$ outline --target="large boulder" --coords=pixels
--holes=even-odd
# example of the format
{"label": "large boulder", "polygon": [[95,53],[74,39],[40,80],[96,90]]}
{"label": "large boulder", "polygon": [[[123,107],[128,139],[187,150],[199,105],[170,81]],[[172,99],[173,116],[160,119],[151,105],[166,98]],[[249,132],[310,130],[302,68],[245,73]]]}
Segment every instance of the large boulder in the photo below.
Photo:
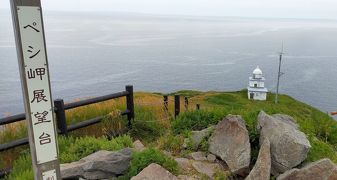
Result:
{"label": "large boulder", "polygon": [[311,163],[301,169],[294,169],[287,171],[283,174],[278,177],[277,180],[295,180],[293,179],[300,180],[336,180],[337,178],[337,166],[329,159],[323,159],[316,162],[312,163]]}
{"label": "large boulder", "polygon": [[219,157],[226,162],[232,172],[243,176],[248,174],[251,155],[251,149],[250,145],[248,132],[244,121],[241,116],[229,115],[225,118],[220,122],[219,122],[209,140],[209,152]]}
{"label": "large boulder", "polygon": [[104,151],[99,151],[81,159],[80,161],[67,164],[61,164],[61,173],[62,179],[74,179],[78,178],[91,179],[106,179],[120,175],[122,175],[128,170],[130,162],[132,158],[132,151],[129,147],[116,152]]}
{"label": "large boulder", "polygon": [[303,132],[299,131],[297,126],[292,118],[288,116],[283,115],[279,115],[271,116],[262,111],[261,111],[258,117],[258,123],[257,128],[260,133],[260,139],[268,138],[270,142],[271,148],[271,159],[272,163],[271,172],[273,175],[277,175],[286,171],[298,165],[305,160],[309,151],[311,146],[306,136]]}
{"label": "large boulder", "polygon": [[270,178],[271,161],[270,152],[270,143],[268,139],[264,139],[259,152],[258,158],[254,167],[248,176],[245,180],[269,180]]}
{"label": "large boulder", "polygon": [[168,180],[178,180],[178,178],[165,169],[159,165],[154,163],[151,164],[145,168],[137,175],[131,178],[131,180]]}

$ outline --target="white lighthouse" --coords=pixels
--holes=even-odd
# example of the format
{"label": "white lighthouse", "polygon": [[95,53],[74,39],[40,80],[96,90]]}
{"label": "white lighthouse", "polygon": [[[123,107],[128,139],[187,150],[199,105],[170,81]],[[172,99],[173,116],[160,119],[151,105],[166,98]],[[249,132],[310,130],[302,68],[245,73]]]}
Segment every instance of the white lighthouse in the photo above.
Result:
{"label": "white lighthouse", "polygon": [[258,100],[265,101],[267,98],[267,93],[268,91],[266,87],[265,89],[265,79],[261,70],[258,65],[257,67],[253,72],[253,76],[249,78],[248,95],[248,99]]}

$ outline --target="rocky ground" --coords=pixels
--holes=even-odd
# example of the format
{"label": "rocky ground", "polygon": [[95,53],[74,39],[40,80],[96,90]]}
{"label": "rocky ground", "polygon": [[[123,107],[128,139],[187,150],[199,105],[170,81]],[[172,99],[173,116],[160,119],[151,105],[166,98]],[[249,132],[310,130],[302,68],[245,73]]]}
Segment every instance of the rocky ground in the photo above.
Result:
{"label": "rocky ground", "polygon": [[[216,173],[221,172],[228,175],[226,179],[268,180],[273,176],[280,180],[294,180],[292,179],[305,180],[317,179],[324,180],[337,180],[337,167],[330,159],[324,159],[308,164],[304,163],[310,150],[311,146],[305,134],[299,130],[298,126],[292,117],[283,114],[269,115],[261,111],[258,117],[258,123],[256,128],[260,135],[260,150],[255,165],[251,165],[251,145],[249,141],[249,135],[243,118],[238,115],[228,115],[216,125],[200,131],[192,131],[191,138],[187,139],[184,146],[188,143],[192,143],[197,146],[205,137],[209,136],[208,141],[209,147],[207,152],[193,152],[187,155],[173,157],[180,167],[180,175],[174,175],[159,165],[154,163],[150,164],[137,175],[131,178],[134,180],[155,180],[160,179],[165,180],[178,179],[183,180],[206,179],[213,179]],[[126,173],[129,167],[133,151],[142,151],[147,148],[139,141],[134,141],[134,150],[126,148],[116,152],[102,151],[97,152],[86,157],[77,162],[61,165],[61,171],[63,179],[113,179]],[[170,152],[163,152],[170,155]]]}

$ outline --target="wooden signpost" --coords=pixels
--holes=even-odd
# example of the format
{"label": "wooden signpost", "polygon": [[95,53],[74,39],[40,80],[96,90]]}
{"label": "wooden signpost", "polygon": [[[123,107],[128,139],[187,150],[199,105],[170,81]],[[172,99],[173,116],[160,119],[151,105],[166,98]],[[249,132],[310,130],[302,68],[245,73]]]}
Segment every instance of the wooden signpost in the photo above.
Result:
{"label": "wooden signpost", "polygon": [[54,111],[53,107],[50,82],[46,48],[43,22],[41,4],[40,0],[11,0],[11,8],[14,28],[17,51],[18,60],[21,80],[23,92],[29,138],[30,150],[32,158],[34,173],[34,178],[37,180],[61,180],[58,156],[58,150],[57,135]]}

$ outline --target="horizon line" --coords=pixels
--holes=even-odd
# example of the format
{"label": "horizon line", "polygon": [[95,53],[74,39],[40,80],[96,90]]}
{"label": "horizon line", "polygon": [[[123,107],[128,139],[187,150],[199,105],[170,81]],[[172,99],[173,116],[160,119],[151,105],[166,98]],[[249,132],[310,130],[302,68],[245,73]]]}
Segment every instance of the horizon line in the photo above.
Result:
{"label": "horizon line", "polygon": [[[247,16],[227,15],[205,15],[185,14],[169,14],[151,13],[141,12],[121,11],[104,11],[84,10],[48,10],[45,9],[42,11],[47,12],[51,12],[55,13],[57,12],[74,13],[94,13],[98,14],[102,13],[107,14],[130,14],[137,15],[154,16],[173,17],[178,18],[176,17],[191,18],[232,18],[253,19],[266,19],[270,20],[274,19],[291,20],[312,20],[316,21],[320,20],[327,21],[337,21],[337,18],[317,18],[307,17],[309,18],[301,17],[272,17],[252,16]],[[0,13],[4,11],[6,11],[10,12],[11,10],[8,8],[0,8]]]}

